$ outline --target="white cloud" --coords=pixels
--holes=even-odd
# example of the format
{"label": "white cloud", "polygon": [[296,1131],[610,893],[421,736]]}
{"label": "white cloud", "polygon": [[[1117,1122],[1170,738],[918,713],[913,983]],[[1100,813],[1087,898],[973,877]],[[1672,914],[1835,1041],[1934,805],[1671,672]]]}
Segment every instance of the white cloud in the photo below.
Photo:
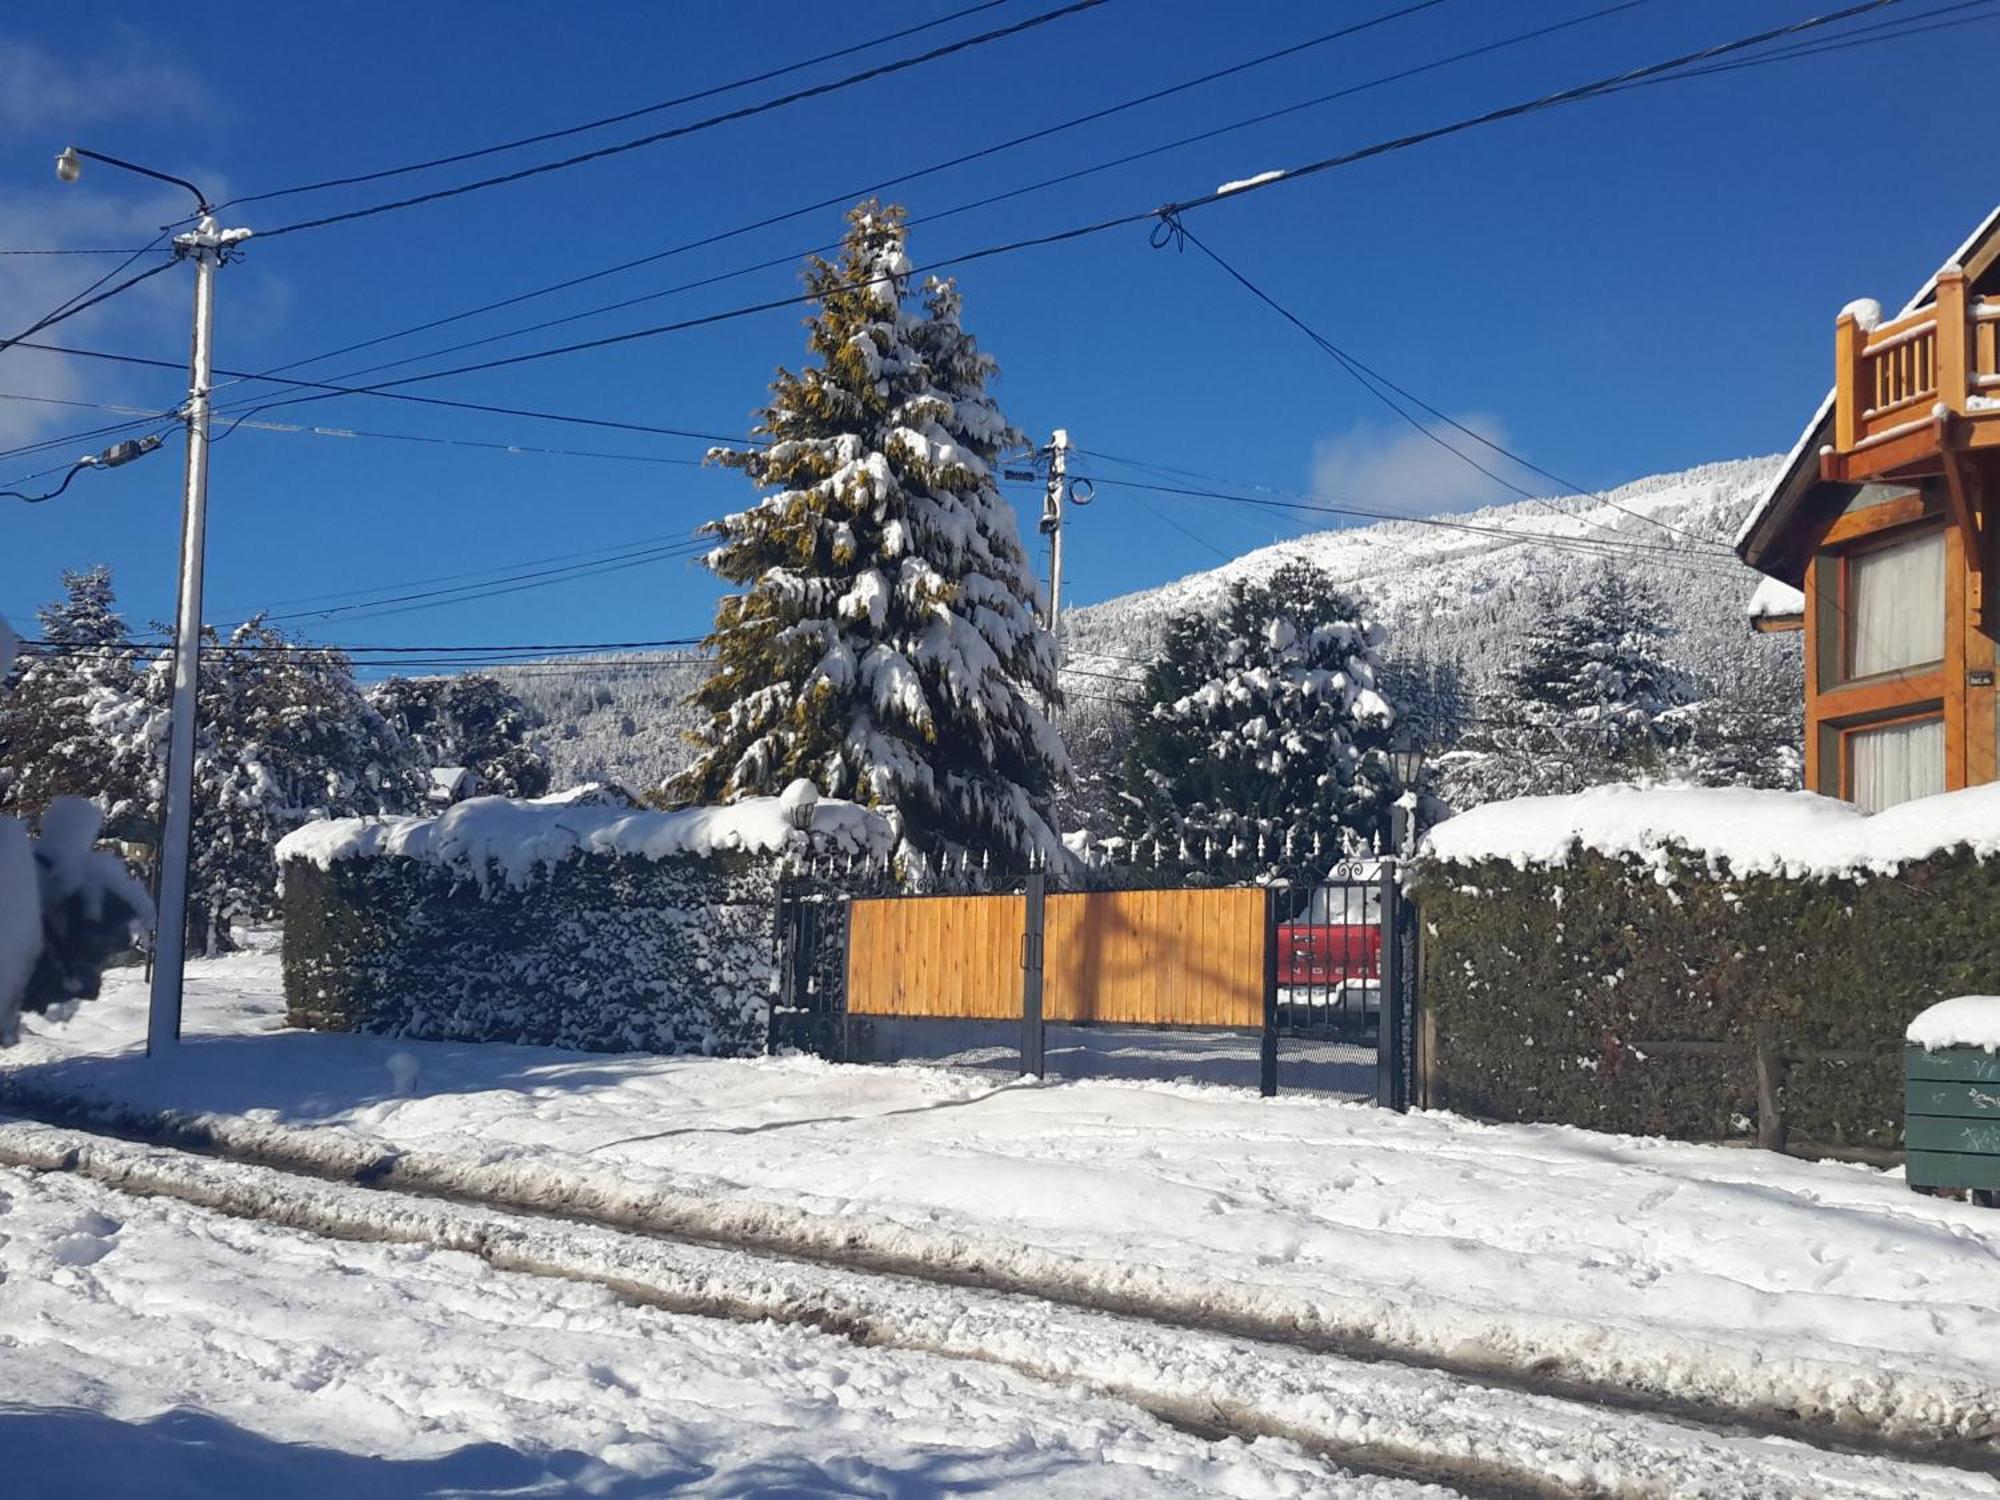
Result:
{"label": "white cloud", "polygon": [[154,116],[205,107],[205,93],[194,74],[160,55],[160,42],[127,25],[106,27],[79,25],[79,44],[95,44],[93,51],[61,55],[25,42],[0,38],[0,135],[39,133],[64,137],[49,147],[50,155],[83,128],[110,119]]}
{"label": "white cloud", "polygon": [[[1346,499],[1367,506],[1418,515],[1462,509],[1512,498],[1512,492],[1414,429],[1399,422],[1394,428],[1360,422],[1344,433],[1320,439],[1315,445],[1312,466],[1312,492],[1325,499]],[[1464,433],[1434,421],[1429,424],[1453,446],[1487,468],[1506,474],[1508,462]],[[1479,413],[1454,413],[1454,419],[1490,441],[1506,445],[1507,437],[1499,420]]]}

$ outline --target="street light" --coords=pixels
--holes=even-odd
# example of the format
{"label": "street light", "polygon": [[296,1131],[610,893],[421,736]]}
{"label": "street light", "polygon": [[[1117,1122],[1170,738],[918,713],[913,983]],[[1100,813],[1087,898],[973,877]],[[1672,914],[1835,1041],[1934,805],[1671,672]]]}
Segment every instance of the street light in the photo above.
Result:
{"label": "street light", "polygon": [[1397,786],[1404,790],[1416,790],[1420,781],[1426,755],[1421,744],[1406,731],[1398,734],[1389,751],[1390,768]]}
{"label": "street light", "polygon": [[193,768],[205,547],[214,271],[251,232],[247,229],[218,230],[206,195],[188,180],[72,145],[55,157],[57,178],[69,184],[81,178],[84,159],[184,188],[197,200],[197,224],[172,239],[176,258],[193,259],[196,269],[189,391],[183,414],[188,438],[174,650],[174,666],[153,973],[148,1016],[147,1055],[175,1046],[180,1033],[193,794]]}

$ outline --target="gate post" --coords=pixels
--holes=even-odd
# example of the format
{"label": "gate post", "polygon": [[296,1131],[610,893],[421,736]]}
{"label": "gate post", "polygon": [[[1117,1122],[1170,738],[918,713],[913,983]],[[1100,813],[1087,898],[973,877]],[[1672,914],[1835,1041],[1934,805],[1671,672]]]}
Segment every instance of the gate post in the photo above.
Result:
{"label": "gate post", "polygon": [[1263,986],[1264,993],[1263,1018],[1260,1052],[1260,1093],[1267,1098],[1278,1093],[1278,941],[1279,923],[1277,886],[1267,886],[1265,890]]}
{"label": "gate post", "polygon": [[1379,888],[1379,981],[1381,996],[1378,1012],[1378,1105],[1402,1112],[1409,1107],[1408,1070],[1408,1033],[1409,1005],[1404,983],[1401,937],[1401,901],[1399,883],[1392,861],[1384,861]]}
{"label": "gate post", "polygon": [[1043,951],[1046,875],[1038,868],[1027,875],[1024,896],[1024,930],[1022,942],[1022,1028],[1020,1046],[1020,1070],[1023,1075],[1045,1076],[1045,1030],[1043,1010],[1044,955]]}
{"label": "gate post", "polygon": [[775,970],[771,995],[767,1003],[767,1055],[775,1056],[779,1050],[780,1013],[791,1003],[792,972],[791,945],[789,941],[789,878],[781,872],[776,883],[773,936]]}

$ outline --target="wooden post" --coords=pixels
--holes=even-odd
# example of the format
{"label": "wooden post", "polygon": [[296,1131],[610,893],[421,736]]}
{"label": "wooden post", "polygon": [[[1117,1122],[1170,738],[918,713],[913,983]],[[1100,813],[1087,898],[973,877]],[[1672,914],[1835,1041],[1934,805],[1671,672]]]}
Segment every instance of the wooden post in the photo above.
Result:
{"label": "wooden post", "polygon": [[1938,401],[1951,413],[1962,415],[1966,412],[1970,381],[1965,271],[1952,264],[1939,272],[1935,284],[1936,333],[1934,342]]}
{"label": "wooden post", "polygon": [[1836,387],[1834,442],[1837,457],[1850,453],[1858,443],[1860,434],[1861,394],[1859,388],[1860,359],[1864,336],[1852,312],[1843,312],[1837,321],[1835,361]]}
{"label": "wooden post", "polygon": [[1754,1060],[1758,1105],[1757,1131],[1759,1148],[1777,1152],[1785,1151],[1787,1132],[1782,1113],[1781,1094],[1785,1061],[1777,1051],[1770,1023],[1759,1023],[1755,1029],[1755,1053]]}

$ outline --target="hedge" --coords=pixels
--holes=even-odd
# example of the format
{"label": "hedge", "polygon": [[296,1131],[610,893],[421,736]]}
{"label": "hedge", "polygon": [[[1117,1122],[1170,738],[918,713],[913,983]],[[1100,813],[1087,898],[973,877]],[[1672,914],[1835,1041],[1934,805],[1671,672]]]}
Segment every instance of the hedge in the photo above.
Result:
{"label": "hedge", "polygon": [[[1519,868],[1501,859],[1421,866],[1411,883],[1422,923],[1422,999],[1432,1036],[1433,1103],[1492,1119],[1567,1123],[1602,1130],[1717,1140],[1754,1134],[1758,1107],[1752,1048],[1761,1024],[1779,1052],[1802,1056],[1785,1074],[1780,1108],[1792,1138],[1833,1147],[1893,1148],[1902,1143],[1902,1030],[1917,1013],[1941,997],[2000,990],[2000,867],[1961,849],[1903,866],[1897,874],[1816,879],[1716,874],[1697,857],[1670,849],[1659,864],[1576,850],[1564,865]],[[1740,1050],[1725,1056],[1648,1053],[1646,1042],[1725,1042]],[[1868,1054],[1860,1060],[1814,1058],[1826,1050]]]}
{"label": "hedge", "polygon": [[318,1029],[367,1031],[438,1040],[515,1042],[602,1051],[637,1050],[749,1056],[765,1047],[771,979],[775,862],[744,855],[658,858],[603,855],[562,859],[525,886],[475,881],[447,866],[397,857],[284,862],[284,978],[290,1024]]}

